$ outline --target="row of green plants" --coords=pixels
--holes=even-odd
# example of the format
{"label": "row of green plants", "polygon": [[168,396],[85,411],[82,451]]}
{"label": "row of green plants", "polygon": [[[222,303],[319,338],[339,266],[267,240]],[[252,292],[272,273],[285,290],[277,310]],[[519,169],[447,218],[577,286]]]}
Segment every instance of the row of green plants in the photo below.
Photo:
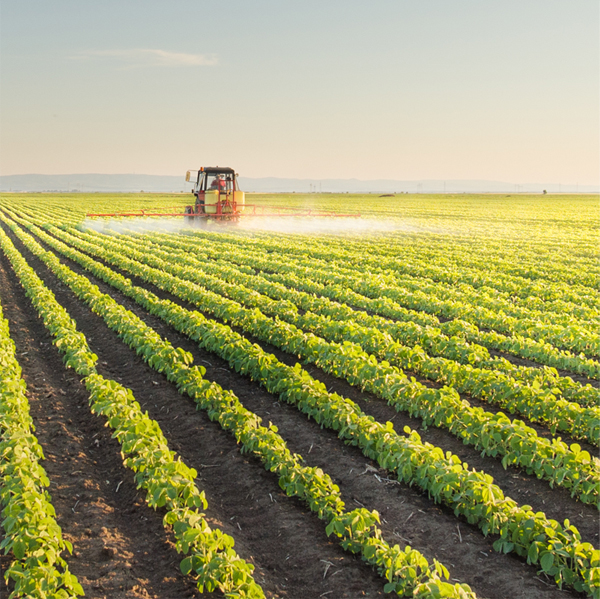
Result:
{"label": "row of green plants", "polygon": [[[486,296],[466,285],[459,289],[454,285],[411,277],[398,277],[389,273],[394,263],[402,262],[396,258],[388,265],[371,265],[366,269],[369,278],[376,278],[379,284],[385,287],[387,294],[395,295],[396,300],[402,299],[401,304],[447,318],[462,318],[481,327],[511,334],[518,334],[549,342],[564,349],[598,355],[598,338],[594,328],[598,323],[597,308],[589,307],[585,317],[581,322],[574,318],[573,311],[547,314],[517,307],[511,297],[501,298],[495,289]],[[355,249],[345,252],[345,258],[339,261],[317,260],[311,252],[310,257],[301,255],[292,260],[288,256],[277,254],[280,260],[299,269],[306,268],[333,271],[339,275],[357,278],[356,273],[366,271],[352,265]],[[570,331],[575,329],[578,336],[571,335]],[[236,244],[231,244],[233,251]]]}
{"label": "row of green plants", "polygon": [[[310,255],[325,261],[347,262],[348,254],[360,270],[370,270],[374,267],[383,267],[387,270],[450,284],[467,284],[476,289],[493,289],[507,294],[528,306],[533,297],[538,310],[559,311],[563,308],[583,307],[582,315],[591,315],[587,307],[597,308],[598,302],[593,291],[598,282],[597,274],[579,278],[580,283],[572,284],[573,270],[582,269],[581,259],[569,262],[569,256],[565,257],[566,265],[551,262],[553,268],[544,272],[539,247],[535,259],[523,254],[514,262],[506,259],[507,240],[503,240],[501,254],[481,256],[481,248],[473,252],[471,243],[463,243],[458,247],[447,240],[443,244],[443,265],[438,265],[440,258],[440,241],[438,237],[431,244],[421,236],[410,237],[411,243],[405,243],[405,233],[401,239],[394,238],[401,246],[402,260],[398,260],[398,248],[387,236],[380,241],[378,237],[353,239],[349,253],[347,238],[326,237],[320,236],[315,243],[315,238],[295,236],[293,242],[283,246],[284,237],[268,234],[258,239],[254,236],[249,239],[231,235],[227,239],[254,251],[275,251],[300,256]],[[201,232],[202,237],[223,242],[223,235]]]}
{"label": "row of green plants", "polygon": [[[577,355],[571,352],[558,348],[544,340],[537,340],[521,334],[505,334],[494,330],[490,327],[479,327],[463,318],[451,318],[442,322],[436,316],[435,326],[448,336],[457,336],[472,344],[476,344],[489,349],[502,352],[555,368],[581,374],[591,378],[600,379],[600,363],[582,354]],[[367,305],[378,314],[392,319],[413,321],[418,324],[424,325],[422,317],[406,319],[406,308],[403,304],[403,298],[393,292],[378,294],[376,282],[355,284],[348,278],[343,281],[332,281],[325,272],[316,272],[306,267],[297,278],[308,287],[322,286],[321,295],[361,308]],[[275,268],[267,266],[264,277],[275,282],[282,282],[288,273],[295,275],[296,271],[283,263]],[[410,303],[410,308],[417,312],[426,307],[417,302]]]}
{"label": "row of green plants", "polygon": [[[575,356],[569,352],[562,351],[549,344],[519,335],[508,337],[493,331],[488,332],[480,331],[472,325],[458,321],[452,321],[446,325],[460,325],[452,334],[467,335],[471,341],[478,342],[492,349],[498,349],[519,355],[524,358],[537,360],[552,367],[567,369],[594,377],[600,376],[600,369],[597,362],[587,359],[583,356]],[[375,295],[374,300],[379,302],[383,299],[393,304],[391,312],[384,304],[384,313],[394,318],[398,317],[398,309],[402,307],[387,298],[379,298]],[[225,248],[231,259],[235,260],[241,246],[233,244],[231,248]],[[202,233],[202,235],[231,238],[239,244],[243,243],[245,240],[230,235]],[[290,268],[288,261],[282,260],[286,268]],[[253,260],[257,257],[255,251],[249,259]],[[401,314],[400,318],[406,319],[406,314]],[[434,317],[433,322],[440,322]],[[251,243],[255,244],[256,240],[252,239]],[[360,296],[363,301],[368,298]],[[426,314],[421,313],[421,318]]]}
{"label": "row of green plants", "polygon": [[[136,316],[109,296],[100,292],[88,279],[75,273],[13,225],[13,230],[30,251],[42,259],[57,277],[63,282],[96,313],[133,349],[152,367],[176,384],[180,392],[188,394],[203,409],[226,430],[232,433],[245,451],[258,457],[267,469],[278,474],[280,487],[289,495],[303,499],[316,514],[327,523],[326,533],[338,537],[343,548],[362,555],[363,559],[375,567],[386,580],[385,591],[425,599],[444,597],[460,599],[474,599],[475,596],[467,585],[444,582],[449,576],[447,569],[435,559],[431,566],[422,554],[408,546],[402,551],[398,545],[390,546],[384,539],[378,526],[379,514],[361,507],[347,512],[339,489],[320,468],[304,466],[301,455],[291,453],[273,425],[263,426],[259,417],[245,408],[234,394],[203,378],[206,369],[194,365],[190,354],[172,346]],[[119,282],[121,287],[132,291],[131,283],[123,277],[103,270],[105,277]],[[192,556],[181,562],[184,573],[198,567],[198,559]],[[153,504],[160,507],[166,498],[162,490],[153,495]],[[137,293],[142,297],[156,301],[150,293],[138,288]],[[139,439],[129,439],[128,449],[137,444]],[[108,409],[106,415],[110,420],[116,416]],[[163,302],[162,310],[169,306],[168,302]],[[175,469],[172,478],[179,473]]]}
{"label": "row of green plants", "polygon": [[[321,245],[326,247],[315,247],[314,242],[299,243],[295,240],[293,244],[285,244],[279,238],[274,241],[268,239],[252,240],[252,247],[255,251],[263,249],[271,250],[275,243],[279,252],[290,252],[294,255],[299,254],[300,256],[309,254],[322,264],[327,265],[335,256],[335,262],[341,264],[347,264],[350,260],[363,268],[367,268],[372,271],[391,272],[399,268],[418,268],[414,275],[424,278],[429,278],[431,268],[436,273],[445,270],[426,261],[421,266],[417,264],[422,257],[412,255],[410,259],[399,262],[396,257],[387,259],[376,256],[365,257],[365,251],[360,251],[361,247],[373,245],[380,250],[381,245],[368,242],[360,244],[355,243],[351,251],[339,248],[330,250],[330,239],[321,240]],[[553,300],[561,304],[555,307],[555,312],[552,318],[552,322],[564,318],[564,314],[570,314],[568,325],[573,315],[582,310],[587,310],[586,314],[581,314],[582,318],[594,318],[595,313],[593,307],[588,309],[581,307],[582,298],[578,296],[577,303],[566,303],[561,300]],[[519,298],[511,295],[506,298],[504,309],[510,314],[512,310],[518,309],[514,302]],[[453,286],[449,288],[449,292],[457,293],[456,285],[462,282],[454,276],[447,282]],[[491,288],[488,294],[491,302],[499,301],[497,288]],[[529,295],[523,297],[523,301],[530,305],[531,289]],[[431,280],[435,282],[444,282],[438,277],[434,276]],[[572,286],[561,295],[573,292]],[[245,240],[238,237],[237,242],[242,244]],[[410,246],[405,249],[410,255]],[[465,291],[469,291],[470,284]],[[321,259],[317,260],[318,255]]]}
{"label": "row of green plants", "polygon": [[[514,318],[519,322],[528,322],[532,325],[539,322],[550,326],[546,334],[557,335],[560,344],[564,342],[560,335],[562,327],[574,324],[584,327],[592,322],[598,324],[597,311],[591,306],[581,306],[581,301],[577,301],[579,317],[571,311],[535,310],[519,301],[515,302],[510,294],[493,288],[480,287],[476,289],[469,284],[460,282],[446,282],[433,279],[429,276],[433,267],[429,264],[422,265],[418,270],[420,274],[403,274],[403,266],[408,263],[412,266],[419,262],[418,258],[399,260],[397,256],[389,258],[374,256],[367,260],[364,255],[355,247],[330,252],[327,247],[315,247],[315,243],[303,244],[295,241],[278,239],[272,242],[252,242],[252,251],[261,253],[275,250],[282,259],[297,266],[310,266],[323,269],[333,268],[345,274],[364,273],[381,278],[383,282],[391,286],[399,286],[411,292],[429,294],[441,301],[451,302],[453,314],[459,305],[465,309],[479,308],[488,318],[497,313]],[[578,350],[578,346],[565,346],[566,349]]]}
{"label": "row of green plants", "polygon": [[[554,484],[570,489],[572,495],[586,503],[596,504],[600,493],[600,475],[597,460],[575,443],[571,448],[558,439],[548,440],[537,435],[536,431],[519,421],[511,421],[504,413],[493,414],[471,406],[452,389],[446,387],[439,389],[425,387],[385,361],[379,362],[356,344],[346,341],[335,343],[302,331],[292,324],[265,316],[259,309],[244,308],[238,303],[209,290],[204,279],[205,287],[184,280],[190,270],[140,251],[131,250],[127,252],[133,259],[123,256],[123,243],[95,237],[93,246],[72,238],[73,243],[134,274],[188,301],[195,303],[198,307],[291,354],[299,356],[331,373],[365,389],[386,400],[397,409],[422,418],[425,424],[445,427],[468,444],[472,444],[488,456],[502,456],[502,464],[519,466]],[[230,285],[215,279],[213,287],[221,292]],[[239,296],[243,291],[233,287],[230,292]],[[261,296],[255,292],[250,292],[256,300]],[[143,264],[152,263],[155,268]]]}
{"label": "row of green plants", "polygon": [[[429,292],[434,291],[438,298],[486,307],[495,312],[500,312],[524,320],[530,319],[546,323],[569,324],[573,321],[583,325],[597,322],[597,313],[592,306],[582,304],[580,295],[573,297],[574,302],[555,301],[551,304],[542,300],[530,302],[528,297],[516,298],[506,290],[501,290],[496,287],[480,286],[474,288],[471,284],[451,276],[440,276],[443,267],[414,259],[399,262],[397,258],[377,259],[374,255],[366,264],[354,250],[336,259],[325,259],[324,263],[332,261],[337,265],[357,264],[362,270],[387,275],[391,284],[399,284],[408,289]],[[325,255],[326,250],[322,250],[321,258]],[[547,282],[546,285],[552,286],[555,284]],[[570,296],[574,295],[571,287]]]}
{"label": "row of green plants", "polygon": [[[346,339],[356,342],[368,352],[401,368],[411,370],[434,381],[452,386],[459,391],[498,404],[504,409],[522,414],[533,420],[549,424],[553,433],[558,430],[596,445],[599,441],[600,423],[600,410],[597,406],[599,395],[596,389],[573,384],[579,391],[579,399],[588,403],[590,407],[583,407],[554,395],[561,389],[541,387],[540,377],[534,378],[531,386],[521,384],[510,375],[494,370],[493,366],[501,360],[492,360],[485,348],[466,343],[463,339],[444,335],[439,329],[421,327],[414,323],[395,323],[362,311],[353,310],[346,305],[270,282],[259,276],[248,274],[226,264],[202,261],[180,250],[168,252],[142,238],[133,242],[123,236],[118,239],[121,245],[184,267],[177,275],[208,287],[212,290],[252,307],[258,307],[264,314],[276,316],[304,330],[310,330],[327,339],[340,342]],[[264,294],[259,297],[249,289]],[[432,360],[430,354],[441,357]],[[520,371],[506,369],[512,374]],[[268,301],[265,295],[277,301]],[[298,309],[306,311],[300,315]]]}
{"label": "row of green plants", "polygon": [[[298,266],[273,253],[264,255],[244,251],[233,244],[207,244],[189,235],[185,242],[187,247],[200,255],[244,265],[250,264],[267,278],[279,282],[282,274],[296,276],[307,284],[315,283],[321,287],[319,294],[396,320],[413,321],[423,326],[431,325],[436,326],[450,336],[457,336],[490,349],[501,351],[557,368],[585,375],[591,378],[600,379],[600,364],[596,360],[561,349],[543,340],[537,340],[521,334],[505,334],[494,331],[491,322],[481,328],[466,319],[454,317],[442,324],[436,315],[426,308],[430,300],[437,301],[428,296],[418,299],[413,295],[380,283],[376,276],[364,278],[353,272],[342,274],[330,264],[327,268],[316,268],[308,259],[306,265]],[[404,301],[410,295],[410,301]]]}
{"label": "row of green plants", "polygon": [[35,599],[69,599],[85,594],[75,575],[71,573],[63,554],[72,554],[72,544],[63,538],[61,528],[55,518],[56,514],[48,490],[50,482],[41,462],[44,458],[43,451],[34,433],[35,429],[29,409],[26,386],[16,355],[16,348],[10,336],[8,321],[4,317],[0,304],[0,499],[2,526],[5,534],[0,546],[6,556],[11,551],[13,560],[4,572],[5,582],[11,580],[14,586],[8,598],[28,597]]}
{"label": "row of green plants", "polygon": [[[414,321],[396,321],[365,312],[373,304],[377,304],[380,300],[367,298],[342,287],[331,289],[324,285],[289,274],[283,274],[272,276],[258,276],[273,284],[282,286],[290,291],[297,290],[303,293],[309,298],[315,297],[315,304],[334,296],[342,306],[349,307],[343,299],[347,298],[364,310],[354,310],[354,319],[369,326],[375,326],[407,345],[420,345],[431,355],[445,357],[463,364],[468,364],[496,372],[501,372],[521,384],[548,387],[568,401],[573,401],[584,406],[597,406],[600,398],[599,392],[590,385],[582,385],[576,382],[570,377],[559,375],[556,369],[549,367],[536,367],[516,366],[505,358],[490,355],[487,348],[475,342],[470,342],[460,335],[460,329],[469,328],[468,323],[458,320],[441,323],[437,326],[428,325],[424,326]],[[459,334],[453,335],[457,327]]]}
{"label": "row of green plants", "polygon": [[[198,473],[187,466],[170,450],[158,424],[144,413],[130,391],[115,381],[104,378],[96,370],[97,356],[91,352],[84,335],[76,329],[76,324],[14,246],[0,227],[0,246],[7,257],[27,294],[54,339],[54,343],[63,354],[65,365],[75,371],[82,379],[90,395],[91,411],[105,416],[115,438],[120,442],[125,465],[134,471],[137,487],[146,490],[146,502],[153,508],[165,507],[164,525],[174,531],[176,551],[187,555],[181,563],[182,572],[194,574],[200,591],[219,589],[228,597],[261,599],[266,595],[252,577],[253,566],[239,557],[233,548],[234,539],[217,528],[210,528],[201,510],[207,507],[205,496],[194,483]],[[46,529],[49,535],[54,533],[43,521],[39,523],[39,535]],[[70,582],[77,591],[69,574],[65,572],[63,580]],[[66,597],[59,589],[57,593],[43,596]],[[46,582],[42,579],[40,586],[45,590]]]}
{"label": "row of green plants", "polygon": [[302,309],[330,316],[339,320],[352,320],[366,326],[378,328],[400,342],[411,346],[420,345],[431,355],[445,357],[463,364],[468,364],[506,374],[520,383],[536,387],[546,386],[562,398],[590,407],[597,406],[600,399],[600,392],[589,385],[581,385],[569,377],[560,376],[555,369],[547,367],[540,368],[514,365],[506,359],[490,355],[488,349],[475,343],[470,343],[463,338],[449,335],[433,324],[420,324],[414,320],[395,321],[369,312],[380,300],[363,297],[359,310],[350,307],[348,299],[356,303],[358,294],[338,286],[334,291],[336,299],[325,298],[326,286],[291,274],[280,274],[276,281],[248,266],[253,263],[249,257],[246,264],[233,266],[231,262],[219,258],[207,261],[186,250],[186,245],[181,236],[154,234],[127,238],[139,240],[154,250],[168,250],[191,261],[210,274],[225,272],[229,282],[235,282],[241,273],[246,276],[243,283],[275,299],[287,299]]}
{"label": "row of green plants", "polygon": [[[409,345],[420,344],[432,355],[440,354],[456,361],[504,373],[518,381],[534,388],[547,387],[556,395],[580,404],[585,407],[596,407],[600,398],[598,390],[588,384],[582,385],[565,376],[560,376],[554,367],[537,367],[516,366],[503,358],[491,357],[487,349],[481,345],[465,340],[461,332],[477,328],[465,322],[457,320],[441,323],[433,316],[407,310],[385,298],[366,298],[347,288],[335,285],[329,286],[290,274],[268,274],[264,272],[257,272],[247,264],[260,263],[261,257],[247,257],[241,265],[238,251],[235,270],[231,265],[231,261],[218,257],[213,260],[200,262],[206,271],[214,264],[231,272],[239,271],[252,276],[264,286],[264,281],[277,285],[266,289],[286,289],[286,293],[299,292],[316,312],[321,306],[330,306],[330,302],[337,302],[350,318],[368,326],[376,326],[396,339]],[[177,249],[187,256],[191,255],[184,249],[190,245],[181,236],[143,235],[147,243],[154,243],[153,249],[166,246]],[[69,229],[70,233],[84,239],[89,239],[88,235]],[[532,344],[539,346],[538,342],[527,340]],[[388,319],[377,314],[388,314]],[[351,305],[358,306],[354,310]]]}
{"label": "row of green plants", "polygon": [[[422,487],[433,498],[452,507],[457,515],[462,515],[470,522],[478,525],[485,534],[500,534],[494,544],[495,550],[516,553],[526,558],[529,563],[539,564],[543,571],[553,576],[559,585],[566,583],[600,598],[600,552],[588,543],[581,543],[579,532],[566,520],[563,527],[557,522],[549,519],[541,512],[533,512],[529,506],[520,506],[505,496],[489,475],[469,469],[459,458],[421,441],[417,433],[407,428],[408,437],[398,436],[390,422],[384,425],[365,415],[354,402],[328,392],[323,384],[316,381],[298,365],[291,367],[285,365],[224,325],[208,320],[198,312],[187,310],[167,300],[160,300],[149,292],[138,287],[106,267],[83,255],[82,264],[168,322],[175,328],[199,342],[202,347],[223,357],[238,371],[249,375],[285,400],[297,406],[322,425],[336,430],[341,438],[359,446],[367,456],[378,461],[381,466],[394,472],[399,480]],[[160,280],[174,279],[165,273],[157,273],[155,280],[159,286],[169,290],[170,285],[160,284]],[[187,288],[191,283],[173,280],[172,287]],[[187,299],[194,301],[199,296],[213,296],[207,291],[198,292]],[[124,268],[129,259],[114,256],[120,268]],[[152,269],[140,266],[135,273],[139,275]],[[73,260],[79,252],[72,250],[68,254]],[[99,252],[106,260],[108,252]]]}
{"label": "row of green plants", "polygon": [[[377,212],[385,211],[394,222],[394,215],[402,217],[402,226],[408,222],[417,226],[380,234],[342,235],[293,235],[294,242],[307,256],[315,249],[353,249],[355,253],[390,256],[410,265],[414,261],[438,265],[459,282],[464,271],[473,271],[475,277],[487,278],[492,287],[495,279],[504,275],[520,278],[516,284],[539,281],[547,294],[566,299],[570,291],[579,295],[573,303],[581,304],[589,299],[592,307],[598,307],[596,290],[600,282],[597,267],[596,212],[595,199],[571,197],[540,202],[540,198],[530,198],[514,212],[513,199],[452,197],[448,203],[437,198],[419,196],[418,205],[396,200],[392,202],[372,196],[354,197],[346,195],[341,196],[309,197],[297,195],[259,197],[258,201],[300,206],[307,201],[319,203],[322,208],[348,210],[350,204],[363,213],[376,206]],[[21,196],[12,194],[5,199],[10,205],[43,207],[43,213],[49,210],[61,217],[82,221],[86,212],[125,212],[141,208],[162,208],[188,203],[188,198],[180,196],[81,194],[74,196]],[[270,241],[284,240],[290,236],[253,231],[249,234],[236,230],[233,235],[250,242],[255,238]],[[561,288],[548,283],[567,283]],[[222,237],[225,231],[221,227],[217,236]]]}
{"label": "row of green plants", "polygon": [[[561,281],[542,279],[530,279],[522,276],[506,275],[501,269],[506,267],[506,263],[490,272],[490,263],[480,260],[477,268],[465,267],[465,254],[460,255],[458,264],[452,262],[449,256],[444,255],[444,264],[440,265],[437,252],[425,255],[419,247],[402,248],[405,259],[398,260],[396,251],[392,249],[387,251],[379,244],[375,252],[364,252],[370,244],[368,242],[352,248],[351,257],[352,263],[364,270],[393,273],[404,281],[411,282],[407,276],[443,284],[448,291],[458,291],[475,298],[481,297],[483,301],[491,301],[490,306],[502,306],[502,311],[518,316],[539,312],[541,316],[555,314],[562,316],[570,312],[582,320],[597,319],[597,314],[594,310],[598,305],[591,288],[579,285],[569,285]],[[348,252],[341,248],[332,253],[326,242],[325,247],[317,248],[317,256],[326,261],[334,261],[340,264],[348,263]],[[492,300],[500,300],[495,305]]]}

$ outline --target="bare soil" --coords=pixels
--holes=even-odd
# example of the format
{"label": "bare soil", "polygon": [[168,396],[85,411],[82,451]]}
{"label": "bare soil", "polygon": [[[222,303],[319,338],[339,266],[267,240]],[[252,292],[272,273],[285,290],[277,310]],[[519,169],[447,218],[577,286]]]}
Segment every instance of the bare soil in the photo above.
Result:
{"label": "bare soil", "polygon": [[[92,414],[88,407],[88,394],[78,376],[63,365],[61,357],[51,338],[17,280],[5,256],[0,254],[0,293],[4,314],[8,321],[28,390],[31,414],[35,424],[35,433],[45,453],[44,466],[51,482],[49,490],[65,538],[73,543],[74,553],[68,560],[70,568],[83,586],[87,597],[153,597],[200,597],[192,580],[179,573],[177,554],[162,525],[162,516],[147,507],[142,493],[136,489],[132,472],[123,467],[118,443],[112,438],[102,419]],[[10,561],[7,555],[2,562],[2,574]]]}
{"label": "bare soil", "polygon": [[[50,490],[64,534],[76,547],[69,564],[90,597],[199,597],[192,580],[179,574],[179,559],[169,534],[163,530],[161,513],[149,509],[133,482],[133,475],[122,466],[119,449],[101,418],[89,413],[86,393],[77,376],[63,367],[60,356],[19,285],[4,255],[0,257],[0,298],[18,350],[28,388],[38,436],[46,454],[45,466],[52,482]],[[325,525],[299,501],[282,493],[274,476],[253,457],[241,454],[235,440],[196,408],[192,400],[179,395],[173,385],[151,369],[11,235],[14,243],[73,317],[99,359],[99,372],[131,388],[137,400],[159,423],[171,446],[198,474],[198,486],[207,493],[209,521],[235,537],[238,553],[256,565],[255,576],[269,597],[297,598],[383,596],[383,580],[369,567],[325,535]],[[220,358],[206,352],[118,292],[85,273],[95,283],[174,344],[192,352],[195,362],[206,367],[206,377],[233,391],[248,408],[277,425],[291,450],[301,453],[309,465],[322,467],[340,487],[348,508],[363,506],[380,511],[384,535],[390,543],[408,544],[424,553],[428,559],[437,558],[450,569],[451,577],[470,584],[479,597],[488,599],[582,597],[573,591],[562,591],[521,559],[493,552],[491,539],[415,489],[399,483],[353,448],[247,378],[237,374]],[[568,493],[515,469],[504,470],[498,460],[483,457],[442,429],[422,429],[420,421],[396,412],[383,402],[309,365],[308,370],[331,390],[352,398],[379,421],[391,420],[399,433],[405,425],[418,429],[423,439],[456,453],[473,467],[489,472],[507,495],[560,521],[568,517],[585,539],[598,546],[598,511],[571,499]],[[188,304],[134,278],[134,282],[189,308]],[[261,343],[264,348],[289,364],[296,359]],[[62,260],[77,272],[84,271],[69,260]]]}

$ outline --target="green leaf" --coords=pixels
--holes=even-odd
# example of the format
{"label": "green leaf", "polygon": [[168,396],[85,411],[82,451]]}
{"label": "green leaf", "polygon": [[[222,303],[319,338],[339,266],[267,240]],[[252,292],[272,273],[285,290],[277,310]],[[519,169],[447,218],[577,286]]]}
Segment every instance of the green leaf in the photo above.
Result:
{"label": "green leaf", "polygon": [[24,541],[19,539],[14,542],[12,548],[14,556],[15,554],[16,559],[20,560],[24,558],[26,549],[26,545]]}
{"label": "green leaf", "polygon": [[552,552],[548,552],[541,556],[540,563],[543,571],[547,573],[551,570],[554,564],[555,557]]}
{"label": "green leaf", "polygon": [[181,571],[184,575],[188,575],[191,572],[192,568],[192,564],[193,558],[192,556],[188,556],[181,561],[180,566]]}

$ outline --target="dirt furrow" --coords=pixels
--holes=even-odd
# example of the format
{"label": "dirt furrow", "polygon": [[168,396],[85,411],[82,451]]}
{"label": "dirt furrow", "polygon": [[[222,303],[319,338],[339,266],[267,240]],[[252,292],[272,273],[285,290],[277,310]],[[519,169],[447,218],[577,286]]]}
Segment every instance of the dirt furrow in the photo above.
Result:
{"label": "dirt furrow", "polygon": [[[35,433],[45,453],[43,464],[51,482],[49,490],[59,523],[66,539],[73,543],[74,553],[68,560],[70,568],[84,588],[87,597],[108,598],[132,597],[149,598],[211,596],[198,593],[191,578],[182,576],[178,567],[179,559],[162,525],[162,517],[147,507],[141,494],[136,490],[132,473],[123,467],[118,443],[112,438],[102,419],[92,414],[87,406],[88,394],[75,373],[65,368],[58,350],[51,343],[51,337],[26,296],[5,256],[0,253],[0,293],[4,314],[8,321],[27,386],[31,412],[36,428]],[[8,566],[8,560],[2,560],[3,568]]]}
{"label": "dirt furrow", "polygon": [[[503,469],[499,459],[482,456],[478,450],[464,444],[447,430],[434,427],[423,429],[421,420],[398,412],[377,397],[325,372],[314,365],[305,365],[313,377],[325,383],[330,392],[336,392],[359,403],[364,411],[381,422],[392,421],[397,431],[402,431],[405,425],[418,430],[424,440],[454,453],[471,466],[489,473],[505,493],[520,503],[530,505],[537,511],[544,511],[550,517],[560,521],[567,518],[580,529],[585,539],[594,544],[598,543],[598,511],[592,506],[583,504],[572,498],[567,490],[560,488],[551,489],[546,482],[515,468]],[[196,310],[195,306],[132,275],[126,271],[105,264],[129,278],[137,285],[151,291],[161,298],[168,299],[190,310]],[[266,352],[274,354],[279,360],[293,366],[299,359],[245,333],[236,327],[232,328],[263,348]],[[553,438],[549,430],[539,424],[520,418],[529,426],[535,429],[540,437]],[[495,406],[468,396],[469,403],[494,413],[501,410]],[[123,298],[126,305],[142,317],[146,312],[129,299]],[[170,327],[148,315],[160,329],[162,334],[169,334]],[[424,384],[433,387],[440,386],[407,371],[407,375],[414,376]],[[576,441],[594,456],[598,449],[583,442]],[[182,344],[188,343],[188,347],[195,348],[195,344],[183,336],[179,335]],[[563,440],[568,443],[577,442],[571,438],[562,435]],[[220,323],[221,321],[207,314],[203,315]],[[69,260],[70,267],[81,268]],[[104,291],[112,288],[105,286]]]}
{"label": "dirt furrow", "polygon": [[[305,417],[292,407],[282,404],[259,387],[231,371],[225,362],[201,350],[192,342],[179,334],[110,287],[90,277],[103,291],[111,294],[173,343],[193,353],[196,361],[207,367],[207,377],[234,391],[248,408],[277,425],[292,449],[303,454],[311,465],[318,465],[331,474],[341,487],[347,501],[379,510],[384,519],[382,526],[388,538],[401,544],[408,543],[422,551],[430,558],[435,556],[450,567],[453,575],[470,584],[484,597],[549,597],[558,592],[554,586],[546,587],[543,581],[536,578],[534,569],[512,557],[499,555],[491,549],[491,540],[484,539],[478,530],[455,518],[449,510],[436,506],[416,491],[387,480],[386,472],[380,471],[355,448],[343,446],[334,433],[322,430],[313,422],[307,422]],[[552,518],[554,509],[559,518],[564,518],[565,503],[570,507],[575,521],[586,507],[570,499],[566,492],[551,491],[546,483],[516,472],[506,473],[495,459],[484,458],[443,431],[432,429],[421,433],[433,443],[437,435],[455,440],[455,453],[467,452],[470,457],[483,463],[487,472],[491,464],[497,468],[501,486],[511,488],[510,495],[523,503],[536,503]],[[397,413],[377,399],[372,398],[343,382],[311,367],[313,374],[335,390],[351,396],[381,421],[392,420],[399,431],[406,423],[418,429],[419,422]],[[581,524],[588,524],[587,532],[592,542],[597,529],[588,510],[579,517]],[[186,304],[151,286],[145,285],[161,296]],[[265,347],[287,362],[292,358],[270,347]],[[83,271],[70,261],[64,261],[77,271]],[[479,468],[472,460],[468,459],[470,464]]]}
{"label": "dirt furrow", "polygon": [[[492,356],[502,357],[514,364],[536,368],[543,368],[544,365],[536,361],[520,357],[512,353],[491,348],[487,348]],[[584,385],[589,384],[597,388],[600,387],[600,381],[567,370],[559,369],[558,371],[561,376],[569,376],[575,381]],[[377,313],[367,309],[362,308],[353,304],[347,304],[353,309],[359,311],[363,311],[371,315],[376,315]],[[447,317],[439,314],[435,314],[441,324],[453,321],[455,318]],[[278,271],[267,268],[264,268],[258,271],[259,274],[263,273],[267,275],[272,274],[279,274]],[[482,333],[495,332],[499,332],[483,327],[479,327]],[[597,356],[589,355],[588,358],[597,359]],[[397,321],[392,317],[385,317],[392,321]],[[502,333],[510,338],[511,334]]]}
{"label": "dirt furrow", "polygon": [[[199,472],[198,484],[206,493],[209,507],[206,512],[208,521],[235,537],[238,554],[256,564],[255,577],[271,598],[295,597],[318,598],[325,592],[327,597],[350,598],[359,596],[382,597],[384,581],[358,557],[347,553],[334,540],[327,537],[324,524],[296,499],[287,497],[280,489],[275,475],[266,471],[255,458],[241,454],[234,438],[208,419],[206,413],[197,411],[192,400],[179,394],[173,385],[149,367],[67,288],[11,234],[13,242],[75,320],[100,360],[98,370],[105,376],[113,378],[131,389],[144,410],[160,424],[171,448],[179,453],[184,461]],[[138,310],[129,299],[122,303],[129,309]]]}

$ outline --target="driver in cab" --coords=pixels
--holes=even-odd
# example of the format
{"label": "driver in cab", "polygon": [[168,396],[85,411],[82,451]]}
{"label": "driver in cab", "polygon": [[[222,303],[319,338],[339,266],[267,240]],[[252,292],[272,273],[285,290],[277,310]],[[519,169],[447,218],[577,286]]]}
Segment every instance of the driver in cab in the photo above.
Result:
{"label": "driver in cab", "polygon": [[211,183],[210,188],[212,190],[217,190],[220,192],[225,190],[226,186],[226,182],[223,178],[222,175],[217,175],[213,180]]}

